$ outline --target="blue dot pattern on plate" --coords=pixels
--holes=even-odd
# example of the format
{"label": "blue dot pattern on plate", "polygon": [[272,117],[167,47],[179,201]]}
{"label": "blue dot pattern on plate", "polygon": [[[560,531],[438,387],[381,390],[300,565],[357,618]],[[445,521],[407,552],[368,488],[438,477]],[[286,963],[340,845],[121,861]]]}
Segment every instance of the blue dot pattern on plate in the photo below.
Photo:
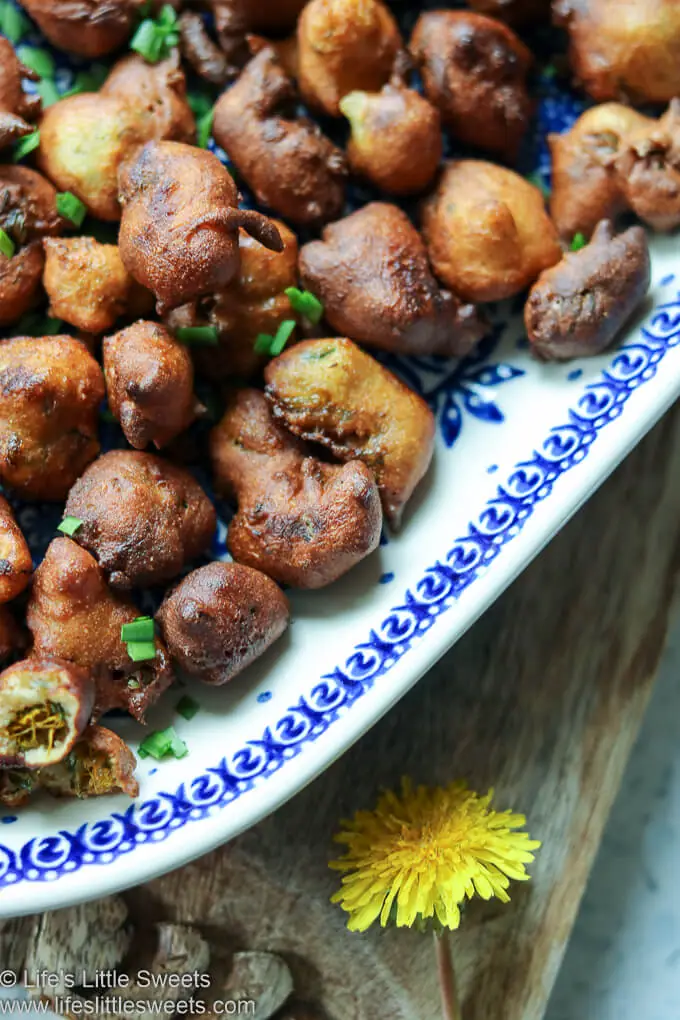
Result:
{"label": "blue dot pattern on plate", "polygon": [[257,701],[260,703],[265,703],[271,700],[272,696],[272,692],[268,691],[260,693],[257,697]]}

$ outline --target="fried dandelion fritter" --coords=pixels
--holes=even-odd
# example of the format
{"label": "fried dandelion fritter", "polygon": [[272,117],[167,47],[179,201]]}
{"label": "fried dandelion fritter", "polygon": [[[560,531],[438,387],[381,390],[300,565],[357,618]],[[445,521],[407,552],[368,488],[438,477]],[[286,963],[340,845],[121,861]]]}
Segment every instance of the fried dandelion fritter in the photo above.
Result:
{"label": "fried dandelion fritter", "polygon": [[67,52],[90,58],[96,58],[115,51],[126,41],[137,21],[143,5],[141,0],[49,0],[22,0],[22,5],[50,42],[57,47]]}
{"label": "fried dandelion fritter", "polygon": [[39,76],[32,70],[21,63],[8,39],[0,35],[0,150],[12,145],[17,140],[33,131],[34,127],[32,123],[40,113],[41,105],[40,97],[28,93],[23,86],[23,79],[37,81]]}
{"label": "fried dandelion fritter", "polygon": [[22,592],[29,583],[32,571],[32,558],[29,548],[8,502],[0,494],[0,604],[9,601]]}

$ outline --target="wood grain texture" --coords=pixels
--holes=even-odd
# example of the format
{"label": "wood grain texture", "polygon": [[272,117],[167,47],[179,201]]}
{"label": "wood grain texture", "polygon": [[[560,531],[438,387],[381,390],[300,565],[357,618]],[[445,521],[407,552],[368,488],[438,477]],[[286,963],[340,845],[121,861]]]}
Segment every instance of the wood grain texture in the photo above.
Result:
{"label": "wood grain texture", "polygon": [[495,785],[498,805],[526,812],[531,833],[544,841],[529,884],[516,887],[511,905],[472,904],[454,944],[466,1020],[538,1020],[543,1014],[597,847],[650,691],[666,635],[680,561],[680,407],[668,415],[530,567],[443,660],[361,742],[289,804],[229,846],[125,896],[130,910],[141,922],[160,918],[194,923],[206,931],[225,959],[234,948],[270,949],[283,953],[292,967],[300,997],[323,1007],[330,1020],[440,1020],[435,963],[429,938],[410,931],[373,931],[361,936],[346,933],[342,912],[328,902],[337,880],[326,868],[338,819],[373,803],[379,786],[397,784],[404,773],[425,784],[465,777],[479,791]]}

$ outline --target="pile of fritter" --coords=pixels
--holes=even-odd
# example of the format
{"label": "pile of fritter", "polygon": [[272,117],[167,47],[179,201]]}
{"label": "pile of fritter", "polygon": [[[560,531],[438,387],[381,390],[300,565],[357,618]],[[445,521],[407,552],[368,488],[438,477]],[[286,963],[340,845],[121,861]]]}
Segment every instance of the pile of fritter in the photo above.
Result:
{"label": "pile of fritter", "polygon": [[[680,8],[678,0],[627,0],[577,0],[471,0],[470,9],[424,10],[407,40],[390,5],[378,0],[172,0],[21,0],[25,13],[4,0],[0,49],[0,430],[0,665],[0,803],[15,807],[41,789],[58,796],[137,795],[134,754],[102,721],[115,708],[144,724],[149,708],[182,675],[217,687],[230,681],[283,635],[291,616],[284,588],[322,589],[375,551],[384,525],[396,530],[433,457],[435,425],[431,407],[383,365],[383,352],[456,358],[470,354],[488,331],[485,304],[522,295],[531,352],[549,362],[600,353],[612,344],[645,296],[651,279],[646,229],[672,231],[680,222]],[[567,133],[550,138],[554,179],[548,209],[541,189],[515,170],[546,68],[532,50],[533,30],[551,20],[567,34],[562,69],[594,102]],[[59,532],[36,565],[16,518],[26,501],[54,501],[64,508]],[[51,50],[21,42],[29,17],[53,47],[97,61],[64,95],[57,89]],[[234,562],[209,561],[217,520],[213,497],[233,505],[226,543]],[[143,754],[183,756],[187,747],[167,731],[142,741]],[[347,188],[359,180],[373,200],[347,213]],[[101,451],[106,419],[120,426],[120,448]],[[154,619],[140,612],[140,593],[161,589]],[[464,155],[444,161],[445,137]],[[246,209],[240,188],[255,199]]]}

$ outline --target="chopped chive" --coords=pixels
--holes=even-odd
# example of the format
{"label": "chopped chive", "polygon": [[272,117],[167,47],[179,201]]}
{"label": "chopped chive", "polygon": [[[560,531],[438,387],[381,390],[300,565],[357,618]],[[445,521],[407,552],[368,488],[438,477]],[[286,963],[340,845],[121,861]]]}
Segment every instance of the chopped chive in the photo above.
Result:
{"label": "chopped chive", "polygon": [[151,756],[160,761],[169,753],[176,758],[184,758],[189,752],[186,744],[177,734],[174,727],[170,726],[163,730],[156,731],[150,734],[143,740],[138,749],[139,756],[143,758]]}
{"label": "chopped chive", "polygon": [[136,662],[147,661],[155,659],[156,653],[156,648],[153,640],[143,641],[128,641],[126,645],[127,654],[132,661]]}
{"label": "chopped chive", "polygon": [[176,339],[183,343],[189,344],[206,345],[217,345],[219,338],[218,329],[214,326],[198,326],[194,327],[180,327],[175,330],[175,335]]}
{"label": "chopped chive", "polygon": [[546,80],[553,80],[557,75],[557,66],[553,63],[549,63],[544,67],[543,71],[543,75]]}
{"label": "chopped chive", "polygon": [[196,117],[200,117],[204,116],[211,111],[213,104],[211,98],[207,95],[203,93],[189,93],[187,100],[192,111]]}
{"label": "chopped chive", "polygon": [[60,319],[50,317],[34,312],[30,312],[22,316],[16,327],[16,335],[29,336],[41,336],[54,335],[60,332],[62,327],[62,323]]}
{"label": "chopped chive", "polygon": [[97,92],[106,78],[108,73],[107,69],[104,65],[98,64],[94,64],[88,69],[77,73],[73,81],[72,87],[64,94],[64,98],[85,92]]}
{"label": "chopped chive", "polygon": [[19,46],[17,49],[17,55],[22,63],[29,68],[37,73],[42,78],[53,78],[56,70],[56,67],[54,59],[49,51],[40,48],[29,46]]}
{"label": "chopped chive", "polygon": [[83,524],[82,520],[81,520],[76,517],[67,515],[58,526],[57,530],[70,537],[72,537]]}
{"label": "chopped chive", "polygon": [[87,208],[82,201],[70,192],[66,191],[57,195],[56,204],[57,210],[60,215],[70,221],[77,227],[81,226],[87,213]]}
{"label": "chopped chive", "polygon": [[134,690],[140,689],[141,686],[140,681],[133,677],[127,680],[127,685],[129,689]]}
{"label": "chopped chive", "polygon": [[279,326],[275,335],[259,334],[256,339],[254,345],[254,349],[255,353],[274,357],[281,353],[297,325],[296,320],[284,320]]}
{"label": "chopped chive", "polygon": [[141,22],[130,43],[130,48],[140,54],[150,63],[156,63],[169,55],[173,47],[179,43],[179,35],[176,29],[177,25],[177,14],[170,5],[165,5],[156,20],[146,19]]}
{"label": "chopped chive", "polygon": [[176,759],[181,759],[187,756],[189,752],[187,744],[179,736],[175,736],[170,746],[170,751]]}
{"label": "chopped chive", "polygon": [[148,616],[137,617],[134,621],[122,625],[121,630],[121,640],[124,642],[140,642],[153,641],[154,637],[154,623],[152,618]]}
{"label": "chopped chive", "polygon": [[11,259],[15,252],[16,247],[11,237],[6,233],[4,229],[0,228],[0,251],[6,258]]}
{"label": "chopped chive", "polygon": [[40,131],[36,130],[22,138],[15,147],[13,155],[13,162],[18,162],[24,157],[39,147],[40,141]]}
{"label": "chopped chive", "polygon": [[30,27],[30,23],[22,12],[10,2],[5,2],[0,5],[0,32],[6,36],[15,46],[23,37]]}
{"label": "chopped chive", "polygon": [[208,143],[211,137],[214,116],[214,112],[211,108],[208,112],[201,116],[197,122],[197,145],[204,149],[208,147]]}
{"label": "chopped chive", "polygon": [[188,696],[183,696],[175,707],[178,714],[180,714],[184,719],[189,720],[194,719],[200,708],[199,704],[192,698]]}
{"label": "chopped chive", "polygon": [[53,105],[61,99],[60,94],[54,82],[50,78],[40,79],[36,86],[37,91],[41,98],[43,109]]}
{"label": "chopped chive", "polygon": [[318,324],[323,316],[324,310],[323,304],[315,295],[308,291],[303,291],[296,287],[290,287],[285,289],[284,293],[288,298],[293,309],[302,315],[315,325]]}
{"label": "chopped chive", "polygon": [[570,250],[575,253],[583,248],[587,245],[587,240],[584,234],[578,231],[574,236],[572,240],[570,246]]}

